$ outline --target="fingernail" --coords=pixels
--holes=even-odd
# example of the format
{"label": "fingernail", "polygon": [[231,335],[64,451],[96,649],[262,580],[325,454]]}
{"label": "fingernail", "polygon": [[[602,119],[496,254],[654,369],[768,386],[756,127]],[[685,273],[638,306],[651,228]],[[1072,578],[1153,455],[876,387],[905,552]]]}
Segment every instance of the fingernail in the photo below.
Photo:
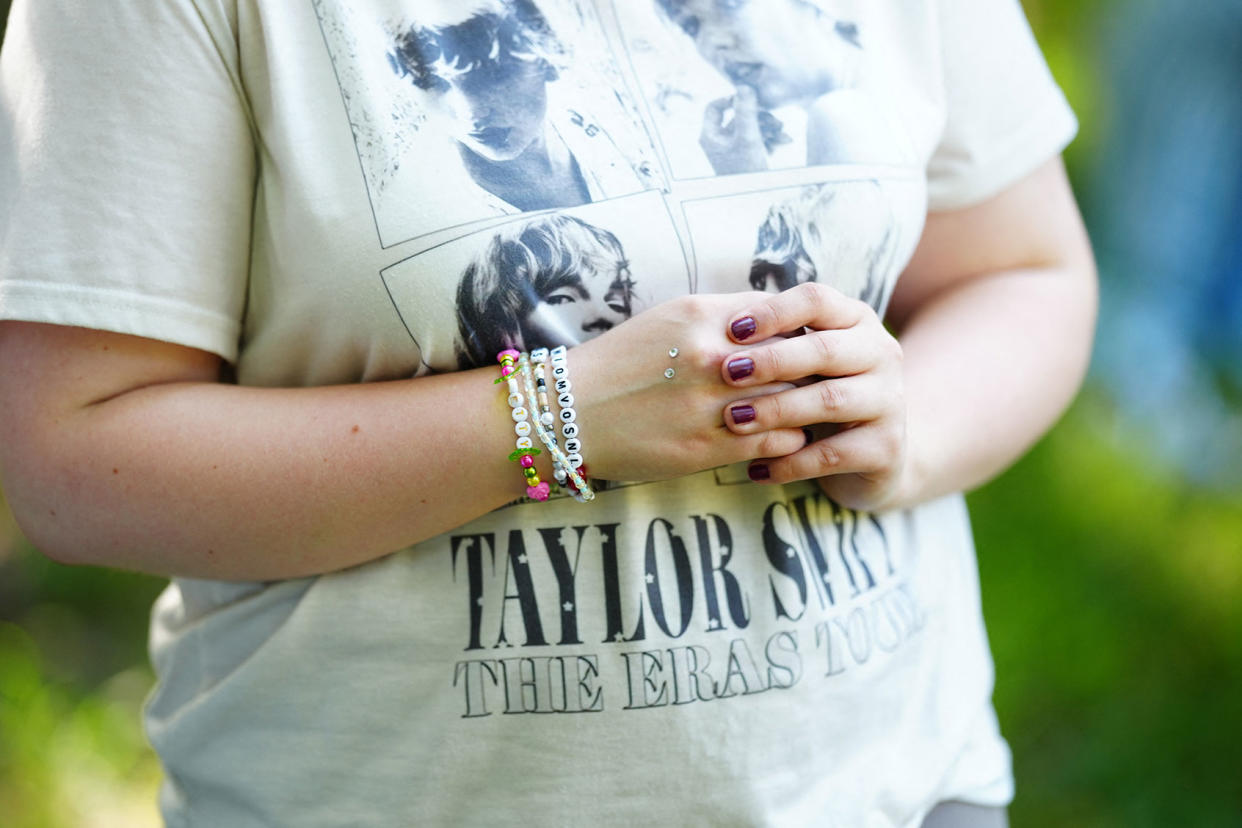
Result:
{"label": "fingernail", "polygon": [[730,376],[734,380],[738,380],[750,376],[754,370],[754,363],[752,359],[748,358],[738,358],[729,362],[727,366]]}
{"label": "fingernail", "polygon": [[757,463],[748,466],[748,476],[753,481],[762,481],[770,479],[770,468],[765,464]]}
{"label": "fingernail", "polygon": [[739,341],[745,340],[751,336],[756,332],[757,328],[755,320],[751,317],[747,316],[739,319],[732,323],[731,328],[732,333],[735,339]]}
{"label": "fingernail", "polygon": [[735,424],[742,424],[752,422],[756,417],[756,412],[755,408],[749,405],[739,405],[731,408],[730,413]]}

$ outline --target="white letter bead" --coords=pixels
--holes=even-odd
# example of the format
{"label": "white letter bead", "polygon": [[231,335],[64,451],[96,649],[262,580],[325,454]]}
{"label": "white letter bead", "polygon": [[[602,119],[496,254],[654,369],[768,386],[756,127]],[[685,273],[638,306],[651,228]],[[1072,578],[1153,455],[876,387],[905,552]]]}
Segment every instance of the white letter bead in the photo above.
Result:
{"label": "white letter bead", "polygon": [[558,398],[558,403],[561,408],[573,408],[575,401],[573,395],[569,393],[563,393]]}
{"label": "white letter bead", "polygon": [[529,412],[525,407],[519,406],[512,409],[512,418],[516,421],[525,421],[529,416]]}
{"label": "white letter bead", "polygon": [[578,436],[579,432],[579,426],[574,422],[567,422],[562,427],[562,434],[567,438],[573,438]]}
{"label": "white letter bead", "polygon": [[547,360],[549,353],[547,348],[539,348],[530,352],[530,359],[534,362],[543,362]]}
{"label": "white letter bead", "polygon": [[566,393],[570,391],[572,386],[568,379],[558,379],[555,383],[555,388],[558,394],[562,393]]}
{"label": "white letter bead", "polygon": [[581,454],[574,453],[568,455],[566,459],[570,466],[576,470],[584,464],[584,460]]}
{"label": "white letter bead", "polygon": [[555,378],[560,379],[567,376],[567,367],[562,364],[560,365],[555,365],[552,370],[552,373]]}
{"label": "white letter bead", "polygon": [[580,439],[574,438],[568,438],[565,444],[566,451],[572,453],[580,453],[582,448]]}
{"label": "white letter bead", "polygon": [[523,406],[524,398],[520,393],[511,393],[508,398],[508,403],[511,408],[519,408]]}
{"label": "white letter bead", "polygon": [[572,408],[562,408],[559,415],[563,423],[570,423],[576,421],[576,411]]}
{"label": "white letter bead", "polygon": [[551,353],[552,360],[564,360],[567,355],[567,347],[563,345],[552,348]]}
{"label": "white letter bead", "polygon": [[518,381],[516,371],[508,380],[508,387],[510,394],[519,394],[522,392]]}
{"label": "white letter bead", "polygon": [[525,437],[529,436],[532,431],[532,425],[527,421],[523,420],[516,423],[515,426],[515,432],[518,436]]}
{"label": "white letter bead", "polygon": [[533,440],[528,436],[520,436],[516,442],[516,447],[519,449],[528,449],[533,447]]}

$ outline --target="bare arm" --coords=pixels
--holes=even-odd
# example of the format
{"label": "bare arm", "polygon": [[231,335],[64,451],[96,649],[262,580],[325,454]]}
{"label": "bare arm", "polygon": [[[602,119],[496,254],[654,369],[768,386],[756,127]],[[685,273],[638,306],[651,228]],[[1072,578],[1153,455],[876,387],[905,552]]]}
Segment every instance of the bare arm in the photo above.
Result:
{"label": "bare arm", "polygon": [[889,314],[903,344],[910,458],[901,498],[907,502],[979,486],[1009,466],[1055,423],[1079,389],[1088,366],[1098,309],[1096,270],[1091,247],[1059,157],[998,196],[968,209],[930,215],[921,243],[897,287]]}
{"label": "bare arm", "polygon": [[[59,560],[222,579],[269,579],[323,572],[362,563],[451,529],[512,500],[525,490],[518,468],[506,459],[515,443],[505,392],[491,382],[498,372],[486,369],[395,382],[303,389],[244,388],[218,382],[219,359],[203,352],[150,340],[77,328],[0,322],[0,464],[9,501],[23,528],[38,547]],[[724,322],[750,295],[687,298],[656,307],[571,352],[570,362],[588,461],[595,476],[617,479],[657,479],[802,446],[804,437],[792,428],[738,439],[719,421],[720,406],[740,393],[720,382],[714,366],[732,346],[723,334]],[[675,384],[661,376],[668,358],[654,343],[679,343],[686,369]]]}
{"label": "bare arm", "polygon": [[[1052,425],[1080,386],[1088,361],[1096,311],[1096,275],[1090,247],[1060,160],[1056,158],[989,201],[962,210],[929,215],[923,237],[893,296],[889,317],[898,334],[895,342],[868,307],[822,286],[807,284],[747,308],[738,318],[754,318],[756,340],[807,326],[810,334],[728,355],[721,377],[739,388],[812,375],[830,378],[779,394],[741,401],[755,410],[753,419],[739,424],[732,403],[725,418],[739,435],[776,427],[832,424],[825,436],[788,457],[759,461],[760,478],[776,482],[817,477],[828,494],[846,505],[871,509],[905,506],[981,484],[1008,466]],[[753,373],[737,380],[730,375],[729,363],[748,358],[754,361]]]}

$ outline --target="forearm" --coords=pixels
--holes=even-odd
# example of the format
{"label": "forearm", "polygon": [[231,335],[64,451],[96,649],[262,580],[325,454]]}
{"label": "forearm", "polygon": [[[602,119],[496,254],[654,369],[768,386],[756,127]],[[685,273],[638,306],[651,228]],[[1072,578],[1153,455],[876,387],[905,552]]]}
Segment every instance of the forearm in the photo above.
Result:
{"label": "forearm", "polygon": [[963,282],[929,301],[910,317],[900,334],[903,355],[908,444],[907,469],[893,505],[910,505],[952,492],[974,489],[1008,467],[1053,425],[1078,390],[1086,370],[1094,328],[1096,297],[1094,271],[1088,256],[1067,264],[995,273]]}
{"label": "forearm", "polygon": [[[153,340],[51,325],[0,322],[0,464],[13,510],[35,545],[58,560],[154,572],[226,579],[272,579],[318,573],[360,564],[447,531],[517,498],[527,487],[518,466],[507,459],[517,443],[506,387],[494,384],[498,367],[400,381],[317,388],[264,389],[219,383],[219,359],[199,351]],[[731,345],[724,336],[725,321],[748,295],[703,295],[668,301],[570,351],[570,373],[590,473],[604,479],[649,480],[677,476],[744,459],[789,453],[805,442],[801,431],[790,427],[748,436],[735,436],[719,422],[721,407],[741,395],[721,381],[716,365]],[[677,383],[664,378],[669,346],[674,341],[681,351]],[[551,478],[551,463],[546,452],[536,460],[541,478]]]}
{"label": "forearm", "polygon": [[136,390],[64,414],[58,428],[36,431],[32,438],[45,440],[26,455],[38,458],[42,470],[22,470],[27,485],[15,488],[15,506],[30,517],[28,530],[38,546],[59,559],[161,573],[228,579],[265,579],[318,573],[362,563],[457,526],[520,495],[524,487],[517,466],[505,460],[514,444],[505,397],[491,382],[492,372],[478,371],[409,381],[308,389],[255,389],[207,382],[162,384]]}

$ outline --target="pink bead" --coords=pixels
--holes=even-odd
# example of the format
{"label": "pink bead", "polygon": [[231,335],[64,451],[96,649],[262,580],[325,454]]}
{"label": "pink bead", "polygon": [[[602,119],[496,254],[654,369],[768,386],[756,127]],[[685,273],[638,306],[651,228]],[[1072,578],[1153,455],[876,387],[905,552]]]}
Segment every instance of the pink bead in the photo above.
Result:
{"label": "pink bead", "polygon": [[506,377],[513,373],[516,370],[512,366],[506,365],[501,367],[501,374]]}
{"label": "pink bead", "polygon": [[498,361],[507,356],[515,360],[520,357],[520,353],[513,349],[506,349],[498,353],[497,357]]}
{"label": "pink bead", "polygon": [[536,486],[527,487],[527,495],[532,499],[540,501],[546,501],[550,493],[550,485],[545,481]]}
{"label": "pink bead", "polygon": [[533,466],[535,461],[534,461],[532,456],[528,455],[523,455],[520,460],[520,463],[523,468],[529,468]]}

